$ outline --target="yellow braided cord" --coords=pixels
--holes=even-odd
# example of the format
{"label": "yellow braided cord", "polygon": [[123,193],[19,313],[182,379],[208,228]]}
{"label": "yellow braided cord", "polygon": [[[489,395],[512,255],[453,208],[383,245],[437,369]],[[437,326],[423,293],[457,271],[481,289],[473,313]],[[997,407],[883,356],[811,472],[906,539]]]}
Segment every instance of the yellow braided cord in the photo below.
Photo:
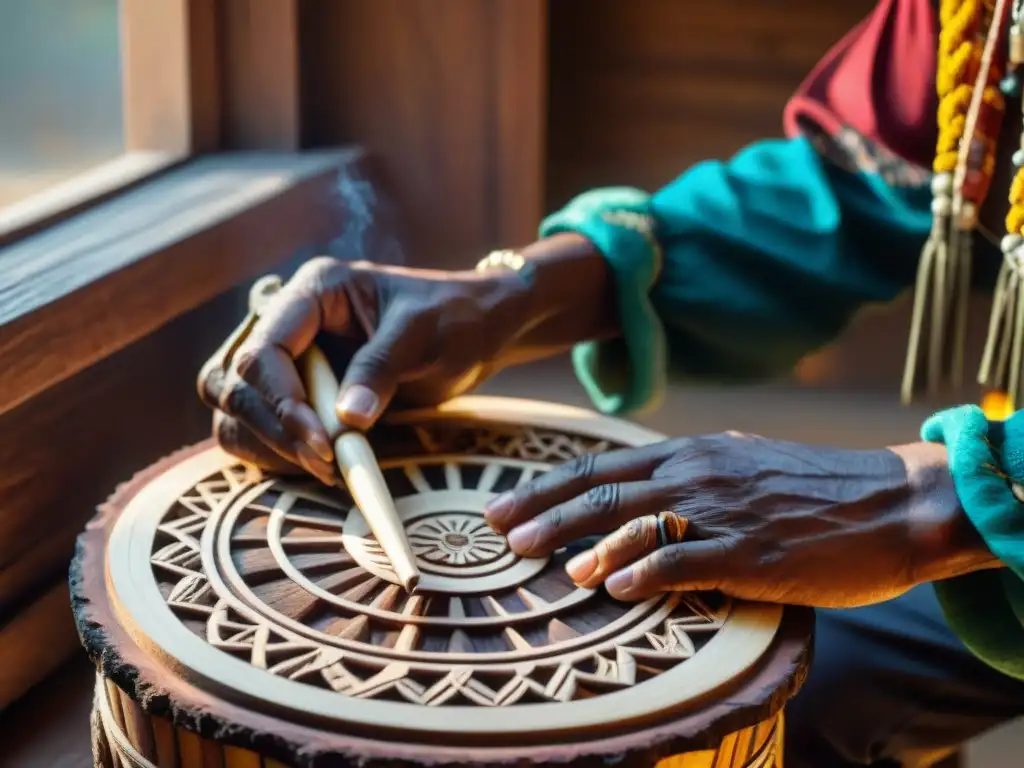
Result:
{"label": "yellow braided cord", "polygon": [[1009,196],[1010,207],[1006,217],[1006,229],[1009,234],[1024,234],[1024,169],[1019,167],[1011,184]]}
{"label": "yellow braided cord", "polygon": [[[1018,168],[1011,184],[1009,194],[1009,200],[1010,206],[1005,221],[1007,233],[1011,234],[1024,235],[1024,166]],[[1021,150],[1024,150],[1024,136],[1022,136]]]}
{"label": "yellow braided cord", "polygon": [[945,28],[950,25],[951,19],[960,8],[961,4],[960,0],[941,0],[939,12],[941,28]]}
{"label": "yellow braided cord", "polygon": [[[994,10],[994,0],[942,0],[940,7],[941,30],[938,45],[936,86],[939,99],[937,152],[932,168],[937,174],[954,172],[958,162],[960,145],[964,135],[966,116],[974,88],[974,82],[980,66],[985,33]],[[997,86],[1002,74],[993,66],[983,95],[986,102],[1002,109],[1003,97]],[[985,175],[991,175],[990,167],[994,168],[995,137],[978,136],[987,143],[984,167]]]}
{"label": "yellow braided cord", "polygon": [[973,91],[971,72],[980,57],[972,32],[978,27],[982,13],[981,0],[942,0],[940,8],[942,27],[939,37],[936,84],[939,100],[938,122],[939,132],[936,155],[933,166],[935,173],[952,172],[956,166],[960,141],[964,133],[966,111]]}

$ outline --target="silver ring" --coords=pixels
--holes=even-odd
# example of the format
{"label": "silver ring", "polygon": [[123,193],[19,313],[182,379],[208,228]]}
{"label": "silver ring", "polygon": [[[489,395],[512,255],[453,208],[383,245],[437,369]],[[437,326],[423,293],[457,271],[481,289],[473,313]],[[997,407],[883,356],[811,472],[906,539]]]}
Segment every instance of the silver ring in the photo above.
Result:
{"label": "silver ring", "polygon": [[665,523],[665,518],[661,515],[656,516],[657,528],[657,535],[656,548],[662,548],[668,545],[669,541],[668,534]]}

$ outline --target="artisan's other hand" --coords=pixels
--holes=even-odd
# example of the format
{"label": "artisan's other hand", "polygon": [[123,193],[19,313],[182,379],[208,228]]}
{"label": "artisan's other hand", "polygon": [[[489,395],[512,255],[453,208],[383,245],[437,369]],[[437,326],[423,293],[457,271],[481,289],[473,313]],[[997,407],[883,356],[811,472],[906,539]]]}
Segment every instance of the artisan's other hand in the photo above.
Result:
{"label": "artisan's other hand", "polygon": [[266,468],[283,472],[300,466],[329,484],[336,480],[331,438],[308,402],[295,360],[315,342],[323,348],[342,379],[336,410],[343,426],[364,430],[372,426],[394,398],[416,405],[433,404],[466,392],[503,367],[556,353],[583,339],[606,332],[603,327],[614,314],[614,302],[605,301],[609,283],[604,260],[582,236],[566,235],[544,240],[522,252],[530,261],[529,275],[509,270],[447,272],[393,267],[321,257],[309,261],[270,300],[246,340],[226,364],[217,354],[203,367],[198,384],[201,398],[215,411],[214,432],[225,450]]}
{"label": "artisan's other hand", "polygon": [[[944,447],[922,443],[871,451],[838,450],[730,433],[715,436],[671,440],[651,446],[588,456],[556,469],[493,501],[486,514],[493,528],[507,533],[511,548],[522,556],[541,556],[585,535],[612,533],[568,563],[569,574],[579,585],[593,589],[603,583],[615,598],[636,601],[670,589],[717,590],[745,599],[827,607],[847,607],[886,601],[918,584],[998,564],[964,515],[947,468]],[[657,544],[653,517],[665,510],[681,515],[688,522],[682,543]]]}

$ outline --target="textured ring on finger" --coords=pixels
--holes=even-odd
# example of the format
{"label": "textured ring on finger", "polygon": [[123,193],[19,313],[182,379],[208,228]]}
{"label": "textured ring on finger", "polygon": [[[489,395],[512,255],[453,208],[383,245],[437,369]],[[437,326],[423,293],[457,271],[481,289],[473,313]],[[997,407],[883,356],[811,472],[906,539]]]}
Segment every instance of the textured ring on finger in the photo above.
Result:
{"label": "textured ring on finger", "polygon": [[657,547],[661,548],[673,544],[681,543],[684,539],[689,522],[687,518],[670,511],[663,511],[657,517]]}

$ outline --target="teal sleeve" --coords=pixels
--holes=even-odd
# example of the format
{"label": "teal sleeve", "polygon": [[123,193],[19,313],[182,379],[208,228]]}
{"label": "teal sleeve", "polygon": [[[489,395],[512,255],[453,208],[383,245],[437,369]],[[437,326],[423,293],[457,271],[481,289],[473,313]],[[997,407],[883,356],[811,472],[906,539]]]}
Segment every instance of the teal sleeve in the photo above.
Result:
{"label": "teal sleeve", "polygon": [[580,344],[572,353],[577,373],[598,409],[612,413],[633,412],[656,404],[669,376],[722,381],[760,380],[790,372],[801,357],[833,340],[859,308],[869,303],[889,301],[913,282],[918,254],[931,228],[930,193],[928,186],[896,189],[877,176],[847,171],[821,157],[809,141],[801,138],[759,141],[728,160],[699,163],[653,195],[631,188],[595,189],[576,198],[542,222],[540,236],[575,230],[592,240],[607,259],[617,280],[621,336],[609,342]]}
{"label": "teal sleeve", "polygon": [[935,583],[934,588],[949,625],[971,651],[989,665],[1014,678],[1024,679],[1024,505],[1020,500],[1024,495],[1024,412],[1018,411],[1005,423],[988,421],[979,407],[971,405],[938,412],[923,425],[922,438],[927,441],[944,443],[947,448],[949,466],[964,511],[991,551],[1005,567],[995,570],[980,571]]}

